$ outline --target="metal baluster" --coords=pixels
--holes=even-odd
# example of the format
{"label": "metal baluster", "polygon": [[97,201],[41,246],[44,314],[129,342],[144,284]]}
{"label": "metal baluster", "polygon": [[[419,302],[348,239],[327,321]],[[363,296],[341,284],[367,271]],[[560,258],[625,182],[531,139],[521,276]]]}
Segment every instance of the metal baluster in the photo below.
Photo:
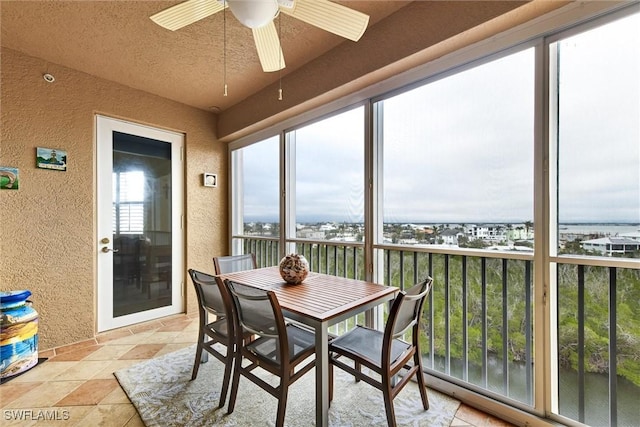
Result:
{"label": "metal baluster", "polygon": [[609,283],[609,370],[609,426],[617,426],[617,312],[616,308],[617,300],[617,293],[616,288],[617,282],[616,267],[609,267],[610,276]]}
{"label": "metal baluster", "polygon": [[463,374],[462,376],[464,381],[468,381],[468,323],[467,314],[468,310],[467,289],[467,256],[462,256],[462,306],[463,342],[462,356],[463,358],[462,364]]}
{"label": "metal baluster", "polygon": [[532,294],[531,265],[531,261],[526,260],[525,263],[525,365],[527,403],[532,404],[533,402],[533,397],[532,393],[533,389],[532,383],[533,379],[532,337],[532,309],[531,298]]}
{"label": "metal baluster", "polygon": [[445,345],[445,372],[447,375],[451,375],[450,368],[450,348],[451,330],[449,314],[450,314],[450,296],[449,269],[449,255],[445,253],[444,258],[444,279],[445,301],[445,338],[446,336]]}
{"label": "metal baluster", "polygon": [[585,274],[583,265],[578,265],[578,299],[577,303],[578,319],[578,341],[577,345],[578,355],[578,419],[581,423],[585,421],[585,400],[584,349],[584,330],[585,326],[584,317],[585,316],[584,297]]}
{"label": "metal baluster", "polygon": [[502,377],[503,381],[503,392],[505,396],[509,396],[509,371],[508,348],[508,314],[507,310],[508,302],[508,294],[507,290],[508,286],[507,282],[508,276],[508,261],[505,257],[502,261],[502,336],[502,355],[503,373]]}
{"label": "metal baluster", "polygon": [[482,302],[482,375],[482,386],[487,389],[488,377],[487,350],[487,294],[486,290],[487,282],[487,276],[486,278],[487,269],[486,265],[487,259],[484,257],[481,258],[481,264]]}

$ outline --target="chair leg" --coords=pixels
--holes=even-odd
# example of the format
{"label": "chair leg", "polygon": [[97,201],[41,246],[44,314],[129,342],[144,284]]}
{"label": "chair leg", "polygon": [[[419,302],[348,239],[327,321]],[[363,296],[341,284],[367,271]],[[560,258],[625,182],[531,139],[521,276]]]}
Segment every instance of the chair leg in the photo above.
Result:
{"label": "chair leg", "polygon": [[[219,408],[223,407],[225,403],[232,371],[232,367],[234,359],[230,354],[227,354],[227,360],[225,364],[225,368],[219,404]],[[229,352],[228,347],[227,350]]]}
{"label": "chair leg", "polygon": [[[355,360],[354,366],[357,372],[360,373],[361,371],[361,366],[360,362],[356,361]],[[355,382],[360,382],[360,378],[359,376],[355,376]]]}
{"label": "chair leg", "polygon": [[427,392],[426,383],[424,379],[424,375],[422,363],[422,359],[418,350],[414,356],[414,365],[418,365],[418,369],[416,373],[418,385],[424,410],[429,410],[429,404]]}
{"label": "chair leg", "polygon": [[328,378],[329,386],[329,407],[331,403],[333,398],[333,394],[334,390],[333,391],[334,385],[334,369],[333,364],[329,363],[329,380]]}
{"label": "chair leg", "polygon": [[191,380],[192,380],[196,379],[198,372],[202,356],[203,348],[202,341],[203,337],[201,336],[202,334],[198,337],[198,342],[196,352],[193,369],[192,372]]}
{"label": "chair leg", "polygon": [[280,386],[280,396],[278,400],[278,405],[276,423],[276,427],[283,427],[285,418],[289,383],[288,378],[282,378]]}
{"label": "chair leg", "polygon": [[234,411],[238,388],[239,384],[241,364],[242,362],[242,357],[239,353],[235,358],[234,362],[233,377],[230,393],[229,402],[228,407],[227,414],[231,414]]}
{"label": "chair leg", "polygon": [[390,380],[392,378],[385,378],[382,383],[382,389],[384,401],[388,427],[396,427],[395,413],[393,403],[393,399]]}

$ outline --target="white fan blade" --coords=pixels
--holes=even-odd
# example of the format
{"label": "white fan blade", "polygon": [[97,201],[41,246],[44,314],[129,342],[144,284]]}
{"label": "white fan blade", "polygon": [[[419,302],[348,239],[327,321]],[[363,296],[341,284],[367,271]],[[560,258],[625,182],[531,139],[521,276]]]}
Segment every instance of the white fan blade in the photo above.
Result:
{"label": "white fan blade", "polygon": [[225,8],[225,4],[216,0],[189,0],[171,7],[155,14],[150,17],[157,24],[167,29],[174,31],[218,12]]}
{"label": "white fan blade", "polygon": [[285,7],[280,7],[280,11],[293,17],[327,31],[338,35],[353,41],[358,41],[366,30],[370,16],[355,10],[327,0],[296,0],[292,10]]}
{"label": "white fan blade", "polygon": [[265,72],[273,72],[285,68],[285,64],[279,39],[274,23],[272,22],[262,27],[252,29],[255,43],[262,67]]}

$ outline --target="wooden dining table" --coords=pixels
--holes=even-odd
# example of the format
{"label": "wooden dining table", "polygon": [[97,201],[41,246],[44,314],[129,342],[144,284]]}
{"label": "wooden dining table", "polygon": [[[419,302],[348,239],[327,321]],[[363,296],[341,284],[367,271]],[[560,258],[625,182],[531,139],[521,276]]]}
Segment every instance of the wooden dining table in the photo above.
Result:
{"label": "wooden dining table", "polygon": [[329,394],[329,358],[328,347],[329,335],[328,330],[330,326],[373,308],[394,298],[399,289],[361,280],[352,279],[319,273],[311,272],[301,284],[287,284],[280,275],[278,266],[257,269],[220,275],[221,278],[267,290],[274,291],[285,316],[313,328],[315,332],[316,359],[315,363],[316,381],[316,426],[328,426]]}

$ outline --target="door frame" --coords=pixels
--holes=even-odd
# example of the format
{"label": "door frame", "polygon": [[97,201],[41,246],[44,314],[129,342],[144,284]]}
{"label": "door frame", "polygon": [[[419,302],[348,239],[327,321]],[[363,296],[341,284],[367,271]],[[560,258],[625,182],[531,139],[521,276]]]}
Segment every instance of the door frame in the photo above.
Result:
{"label": "door frame", "polygon": [[[96,264],[96,298],[95,302],[96,312],[96,331],[101,332],[184,312],[185,308],[184,275],[184,186],[184,134],[152,127],[96,114],[95,119],[96,138],[95,142],[96,204],[95,254]],[[170,143],[171,147],[172,171],[171,175],[172,205],[171,227],[172,231],[172,305],[116,317],[113,317],[113,252],[103,253],[102,248],[106,245],[100,242],[105,237],[112,239],[112,181],[111,177],[113,169],[113,131],[140,136]],[[112,240],[105,246],[113,248]],[[108,171],[108,180],[103,177]]]}

